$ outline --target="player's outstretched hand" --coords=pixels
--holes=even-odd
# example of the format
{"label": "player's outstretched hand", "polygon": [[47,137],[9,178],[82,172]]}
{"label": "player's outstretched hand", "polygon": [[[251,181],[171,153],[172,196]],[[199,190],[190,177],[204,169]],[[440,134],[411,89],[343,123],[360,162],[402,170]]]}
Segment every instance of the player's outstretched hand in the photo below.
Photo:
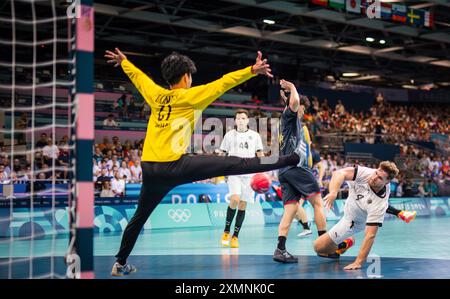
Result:
{"label": "player's outstretched hand", "polygon": [[363,266],[358,262],[354,262],[348,265],[343,268],[345,270],[356,270],[361,268]]}
{"label": "player's outstretched hand", "polygon": [[110,59],[106,62],[110,64],[114,63],[114,67],[115,67],[119,66],[123,60],[126,60],[127,58],[120,50],[119,48],[115,48],[115,52],[114,52],[107,50],[106,49],[104,57]]}
{"label": "player's outstretched hand", "polygon": [[326,207],[329,211],[332,208],[334,200],[336,199],[337,195],[335,194],[330,193],[328,194],[324,197],[324,203],[325,209]]}
{"label": "player's outstretched hand", "polygon": [[282,79],[280,81],[280,85],[282,89],[288,92],[289,92],[294,88],[295,88],[294,84],[286,80]]}
{"label": "player's outstretched hand", "polygon": [[268,64],[267,63],[267,59],[262,60],[262,54],[259,50],[257,53],[256,63],[252,66],[252,73],[255,74],[260,74],[268,76],[269,78],[273,78],[273,76],[271,73],[270,65]]}

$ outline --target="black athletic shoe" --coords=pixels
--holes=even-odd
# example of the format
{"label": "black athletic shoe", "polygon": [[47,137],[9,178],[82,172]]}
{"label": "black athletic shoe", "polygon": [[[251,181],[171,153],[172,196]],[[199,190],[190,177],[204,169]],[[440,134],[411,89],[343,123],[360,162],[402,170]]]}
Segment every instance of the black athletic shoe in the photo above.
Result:
{"label": "black athletic shoe", "polygon": [[274,253],[273,258],[274,261],[282,263],[298,263],[298,258],[292,255],[286,250],[281,250],[277,248]]}
{"label": "black athletic shoe", "polygon": [[332,253],[330,254],[317,254],[317,256],[325,258],[335,259],[339,259],[340,257],[340,255],[336,253]]}

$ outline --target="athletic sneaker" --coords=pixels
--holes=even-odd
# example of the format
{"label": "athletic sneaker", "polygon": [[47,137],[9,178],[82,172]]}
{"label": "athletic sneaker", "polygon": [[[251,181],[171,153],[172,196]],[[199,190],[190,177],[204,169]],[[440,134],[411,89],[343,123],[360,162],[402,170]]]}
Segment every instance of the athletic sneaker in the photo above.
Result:
{"label": "athletic sneaker", "polygon": [[300,159],[299,164],[298,162],[297,167],[303,167],[306,161],[307,157],[307,148],[305,142],[304,143],[301,139],[294,151],[299,157]]}
{"label": "athletic sneaker", "polygon": [[401,211],[398,215],[399,218],[405,222],[408,223],[414,220],[416,216],[417,212],[415,211]]}
{"label": "athletic sneaker", "polygon": [[354,245],[355,241],[354,237],[352,237],[345,239],[343,242],[338,245],[338,249],[336,251],[337,254],[341,255],[345,253],[348,249]]}
{"label": "athletic sneaker", "polygon": [[312,233],[313,232],[309,229],[305,229],[296,236],[301,238],[310,236]]}
{"label": "athletic sneaker", "polygon": [[233,248],[238,248],[239,246],[238,237],[234,236],[233,236],[231,240],[230,247]]}
{"label": "athletic sneaker", "polygon": [[128,263],[122,266],[117,262],[113,265],[111,273],[112,276],[122,276],[127,275],[131,273],[133,273],[137,271],[136,267]]}
{"label": "athletic sneaker", "polygon": [[274,261],[282,263],[298,263],[298,258],[292,255],[285,249],[286,250],[281,250],[278,248],[277,248],[274,253],[273,258]]}
{"label": "athletic sneaker", "polygon": [[221,243],[224,246],[229,246],[230,244],[230,234],[229,232],[225,232],[222,234]]}

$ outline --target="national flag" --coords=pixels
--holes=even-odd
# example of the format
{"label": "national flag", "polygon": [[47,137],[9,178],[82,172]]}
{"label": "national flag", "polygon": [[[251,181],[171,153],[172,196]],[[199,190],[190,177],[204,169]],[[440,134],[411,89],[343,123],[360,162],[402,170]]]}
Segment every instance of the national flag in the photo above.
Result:
{"label": "national flag", "polygon": [[406,23],[407,15],[407,7],[404,5],[397,4],[393,4],[392,7],[392,20],[398,22]]}
{"label": "national flag", "polygon": [[361,9],[361,13],[364,14],[366,14],[367,7],[368,5],[367,1],[372,1],[370,0],[361,0],[361,6],[360,4]]}
{"label": "national flag", "polygon": [[433,27],[434,25],[434,13],[427,11],[425,11],[424,18],[424,26],[427,27]]}
{"label": "national flag", "polygon": [[317,5],[326,6],[328,5],[328,0],[311,0],[312,3]]}
{"label": "national flag", "polygon": [[345,7],[345,0],[329,0],[329,6],[335,8],[340,9],[344,9]]}
{"label": "national flag", "polygon": [[361,12],[361,0],[346,0],[346,11],[349,12],[360,14]]}
{"label": "national flag", "polygon": [[391,19],[392,11],[392,4],[387,3],[383,2],[381,2],[380,8],[381,14],[380,12],[381,18],[386,19]]}
{"label": "national flag", "polygon": [[377,19],[381,18],[381,15],[380,2],[375,0],[362,0],[361,6],[362,12],[363,14],[367,15],[368,18],[377,18]]}
{"label": "national flag", "polygon": [[422,10],[420,10],[409,8],[407,15],[407,23],[411,25],[418,26],[423,25],[424,23],[424,11]]}

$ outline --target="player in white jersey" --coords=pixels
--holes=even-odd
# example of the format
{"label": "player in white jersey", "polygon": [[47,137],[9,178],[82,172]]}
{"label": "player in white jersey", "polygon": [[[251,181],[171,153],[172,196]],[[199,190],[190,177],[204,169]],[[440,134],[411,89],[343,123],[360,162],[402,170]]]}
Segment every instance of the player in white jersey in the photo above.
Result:
{"label": "player in white jersey", "polygon": [[385,161],[380,163],[378,169],[375,169],[359,166],[344,168],[333,173],[329,188],[330,193],[324,198],[326,207],[331,208],[340,188],[345,180],[349,185],[349,194],[345,203],[344,214],[339,222],[325,234],[319,237],[314,243],[314,250],[319,254],[329,254],[333,253],[342,254],[355,243],[353,235],[358,232],[365,230],[365,237],[356,260],[352,263],[343,268],[346,270],[353,270],[361,268],[363,263],[365,262],[374,242],[378,228],[382,226],[386,212],[389,205],[388,201],[390,194],[390,181],[397,176],[399,171],[393,162]]}
{"label": "player in white jersey", "polygon": [[[224,232],[221,239],[222,246],[230,246],[233,248],[239,248],[238,236],[244,220],[247,203],[254,203],[254,192],[250,185],[252,174],[228,176],[227,180],[230,196],[230,202],[228,207]],[[263,157],[263,147],[260,135],[255,131],[248,129],[249,120],[247,111],[241,109],[236,111],[235,116],[235,129],[226,133],[220,147],[222,155],[235,156],[242,158],[252,158],[256,156]],[[230,227],[236,213],[237,208],[237,212],[234,232],[230,243]]]}

